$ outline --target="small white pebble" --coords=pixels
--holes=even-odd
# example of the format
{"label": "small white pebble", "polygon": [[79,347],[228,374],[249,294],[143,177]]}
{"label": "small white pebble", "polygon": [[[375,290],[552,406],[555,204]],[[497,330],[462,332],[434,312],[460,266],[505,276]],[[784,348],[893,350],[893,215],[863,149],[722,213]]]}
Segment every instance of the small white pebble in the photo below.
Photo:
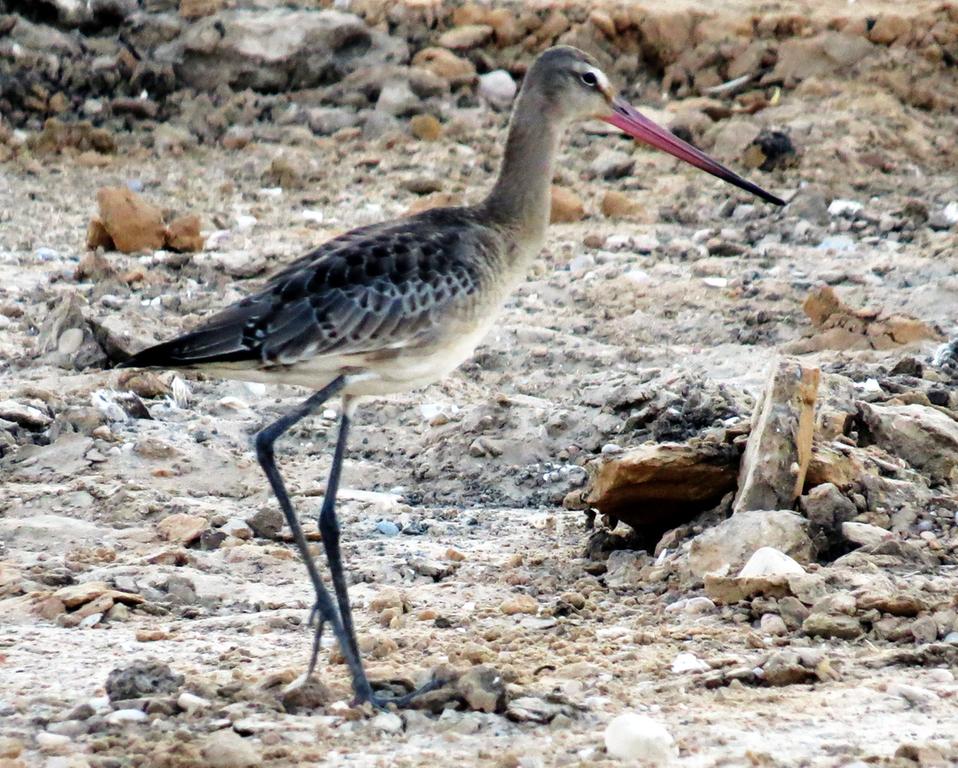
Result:
{"label": "small white pebble", "polygon": [[720,277],[705,277],[702,282],[707,286],[715,288],[726,288],[729,282],[728,279]]}
{"label": "small white pebble", "polygon": [[381,712],[371,720],[372,727],[380,731],[387,733],[398,733],[402,731],[403,727],[402,719],[396,714],[391,712]]}
{"label": "small white pebble", "polygon": [[130,709],[119,709],[112,712],[105,718],[107,723],[115,725],[138,722],[142,722],[147,720],[147,715],[143,710],[128,708]]}
{"label": "small white pebble", "polygon": [[611,721],[605,730],[604,737],[606,749],[611,756],[627,761],[643,761],[648,764],[662,766],[671,763],[677,756],[677,749],[672,736],[662,724],[646,716],[630,712],[618,716]]}
{"label": "small white pebble", "polygon": [[204,698],[188,692],[182,692],[177,699],[177,704],[179,708],[189,713],[206,708],[210,706],[210,701]]}
{"label": "small white pebble", "polygon": [[36,739],[39,749],[46,752],[53,751],[59,751],[71,743],[71,738],[67,736],[43,731],[37,734]]}
{"label": "small white pebble", "polygon": [[691,653],[685,652],[676,655],[671,666],[671,671],[676,674],[680,674],[692,672],[701,672],[711,670],[710,664],[700,659]]}
{"label": "small white pebble", "polygon": [[761,547],[753,553],[739,573],[739,578],[758,577],[777,575],[804,574],[805,570],[797,561],[773,547]]}

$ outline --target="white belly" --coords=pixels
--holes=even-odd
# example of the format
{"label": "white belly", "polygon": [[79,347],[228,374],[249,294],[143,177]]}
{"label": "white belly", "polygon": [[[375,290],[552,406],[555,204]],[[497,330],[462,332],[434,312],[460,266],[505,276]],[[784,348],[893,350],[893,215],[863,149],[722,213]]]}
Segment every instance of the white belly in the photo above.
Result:
{"label": "white belly", "polygon": [[450,332],[434,344],[397,349],[395,355],[372,354],[368,355],[321,356],[304,360],[288,366],[265,368],[249,367],[245,364],[214,366],[204,366],[203,370],[214,376],[265,383],[278,383],[296,385],[318,390],[340,375],[347,375],[347,382],[342,393],[353,396],[381,396],[417,389],[428,385],[444,377],[469,358],[487,333],[496,313],[490,311],[488,320],[461,333]]}

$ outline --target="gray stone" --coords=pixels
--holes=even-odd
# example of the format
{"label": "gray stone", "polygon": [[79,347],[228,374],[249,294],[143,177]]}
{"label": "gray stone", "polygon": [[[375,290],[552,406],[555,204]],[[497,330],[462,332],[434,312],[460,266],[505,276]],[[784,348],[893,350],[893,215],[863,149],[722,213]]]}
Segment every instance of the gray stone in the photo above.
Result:
{"label": "gray stone", "polygon": [[227,10],[201,19],[192,24],[174,41],[155,50],[155,58],[162,63],[172,64],[179,80],[187,86],[201,90],[213,90],[225,84],[238,91],[248,88],[264,93],[314,87],[338,80],[358,68],[380,65],[406,58],[405,43],[369,27],[357,16],[332,10],[314,11],[274,8],[269,10]]}
{"label": "gray stone", "polygon": [[859,407],[862,418],[867,428],[864,438],[907,462],[913,467],[928,475],[931,480],[937,483],[958,481],[958,421],[933,407],[917,404],[895,405],[878,404],[874,405],[862,402]]}
{"label": "gray stone", "polygon": [[692,541],[689,553],[689,566],[693,574],[700,577],[709,572],[728,572],[744,564],[747,559],[761,547],[770,546],[788,555],[799,562],[809,562],[813,555],[813,545],[806,531],[806,521],[795,513],[785,510],[759,511],[741,512],[696,536]]}
{"label": "gray stone", "polygon": [[859,637],[863,632],[862,626],[859,620],[855,617],[843,614],[812,613],[803,621],[802,628],[808,635],[828,638],[851,639]]}
{"label": "gray stone", "polygon": [[589,166],[589,171],[592,175],[607,180],[613,180],[629,175],[635,166],[635,160],[630,154],[617,150],[603,150]]}
{"label": "gray stone", "polygon": [[342,129],[360,125],[361,119],[357,112],[348,108],[326,107],[309,108],[306,112],[308,125],[313,132],[322,135],[330,135]]}
{"label": "gray stone", "polygon": [[420,99],[410,88],[409,83],[403,80],[398,81],[394,80],[386,83],[382,88],[376,103],[376,110],[397,117],[408,116],[415,113],[420,109],[421,103]]}
{"label": "gray stone", "polygon": [[820,550],[830,549],[843,541],[842,525],[856,516],[858,512],[854,504],[832,483],[824,483],[811,489],[807,495],[800,497],[799,504],[802,511],[810,522],[810,534]]}
{"label": "gray stone", "polygon": [[772,366],[767,383],[753,413],[752,427],[740,465],[738,488],[733,504],[733,512],[738,513],[746,510],[791,508],[801,491],[811,456],[815,407],[820,377],[819,369],[805,366],[793,360],[779,360]]}

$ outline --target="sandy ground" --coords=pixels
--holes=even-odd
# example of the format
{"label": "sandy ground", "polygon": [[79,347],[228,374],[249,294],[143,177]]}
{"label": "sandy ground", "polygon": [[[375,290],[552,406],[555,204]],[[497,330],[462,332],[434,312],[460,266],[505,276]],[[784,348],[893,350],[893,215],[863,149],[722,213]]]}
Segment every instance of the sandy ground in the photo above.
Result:
{"label": "sandy ground", "polygon": [[[417,677],[441,663],[494,665],[513,693],[548,703],[550,724],[480,712],[404,713],[403,731],[335,704],[304,714],[285,713],[269,677],[285,669],[287,681],[304,669],[310,643],[308,582],[291,546],[259,537],[204,551],[162,540],[156,525],[174,512],[202,516],[216,525],[274,507],[248,444],[252,433],[303,397],[302,391],[185,376],[177,392],[144,399],[153,419],[103,418],[95,437],[76,409],[111,413],[118,372],[75,369],[52,353],[37,355],[43,321],[75,294],[133,350],[177,332],[252,289],[267,272],[338,231],[403,214],[414,201],[410,179],[474,201],[493,176],[506,117],[484,110],[469,114],[461,132],[435,143],[313,139],[279,128],[241,152],[202,148],[157,158],[134,135],[104,167],[86,167],[71,156],[0,166],[0,394],[35,405],[56,419],[54,439],[24,440],[2,458],[3,584],[27,583],[27,593],[7,592],[0,629],[0,736],[14,766],[17,742],[25,765],[193,765],[207,736],[231,720],[267,765],[432,766],[589,766],[614,764],[601,739],[608,720],[627,709],[651,714],[675,736],[681,766],[958,765],[956,647],[764,635],[746,605],[692,612],[667,606],[701,593],[701,586],[662,577],[613,586],[584,552],[589,534],[584,513],[562,509],[561,498],[584,482],[583,460],[612,441],[623,448],[645,438],[624,430],[627,414],[591,403],[583,393],[614,379],[633,385],[669,377],[731,387],[745,413],[775,356],[812,330],[800,307],[811,286],[828,281],[848,303],[915,315],[951,338],[958,332],[958,256],[954,231],[920,228],[892,238],[876,222],[917,200],[933,213],[955,199],[954,115],[908,108],[877,83],[845,83],[802,87],[754,118],[763,125],[786,126],[803,154],[798,167],[751,176],[787,199],[807,182],[827,196],[860,201],[876,221],[845,231],[833,215],[798,231],[802,217],[758,204],[731,217],[746,196],[617,138],[576,131],[565,144],[558,181],[575,186],[591,215],[581,223],[552,226],[544,255],[474,359],[439,385],[361,409],[346,462],[340,511],[356,618],[373,677]],[[76,279],[97,187],[132,183],[171,213],[198,213],[215,246],[188,259],[109,254],[116,276]],[[102,708],[108,672],[144,657],[166,661],[207,704],[193,712],[119,725],[74,711],[85,701]],[[36,614],[37,595],[66,583],[99,579],[146,596],[146,606],[90,628],[65,627]],[[303,517],[317,514],[335,432],[335,404],[332,410],[294,429],[279,451],[283,471]],[[820,653],[834,673],[822,681],[772,688],[721,679],[721,671],[759,666],[772,650],[789,647]],[[828,351],[804,357],[836,370],[888,368],[907,353],[928,359],[937,343],[886,352]],[[945,596],[958,586],[954,559],[938,567],[889,566],[889,575]],[[608,187],[629,192],[648,212],[647,223],[606,220],[596,211]],[[602,150],[633,152],[637,167],[621,180],[583,179],[581,174]],[[322,653],[319,671],[333,702],[349,700],[347,669]],[[304,169],[304,189],[281,189],[268,173],[278,154]],[[717,674],[673,673],[673,660],[692,652]],[[536,614],[504,614],[502,602],[523,594],[534,598]],[[370,608],[398,589],[406,608],[399,616]],[[880,172],[857,159],[877,146],[893,167]],[[699,246],[713,237],[737,247],[702,254]],[[385,535],[381,520],[418,535]],[[43,731],[68,737],[38,740]]]}

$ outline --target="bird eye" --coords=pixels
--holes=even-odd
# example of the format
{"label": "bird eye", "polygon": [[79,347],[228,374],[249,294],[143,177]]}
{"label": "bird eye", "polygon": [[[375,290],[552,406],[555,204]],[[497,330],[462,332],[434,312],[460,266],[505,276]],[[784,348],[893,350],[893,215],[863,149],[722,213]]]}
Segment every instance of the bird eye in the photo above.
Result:
{"label": "bird eye", "polygon": [[594,72],[590,71],[585,71],[580,76],[582,83],[589,87],[593,87],[597,86],[598,82],[597,78]]}

